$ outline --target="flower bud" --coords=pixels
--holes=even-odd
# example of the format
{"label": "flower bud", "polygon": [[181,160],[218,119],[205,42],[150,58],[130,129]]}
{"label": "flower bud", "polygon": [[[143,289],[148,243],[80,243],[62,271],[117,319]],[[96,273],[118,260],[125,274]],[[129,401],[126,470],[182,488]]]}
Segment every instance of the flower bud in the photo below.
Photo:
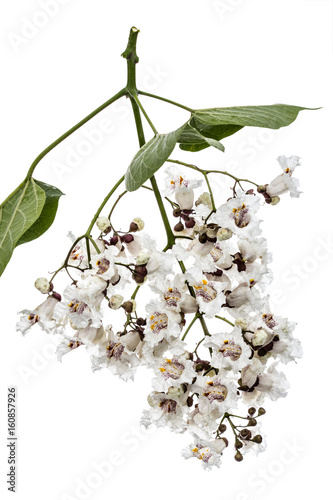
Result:
{"label": "flower bud", "polygon": [[108,218],[104,216],[100,216],[96,221],[96,224],[98,228],[101,232],[105,232],[110,226],[110,222]]}
{"label": "flower bud", "polygon": [[138,284],[140,285],[144,283],[146,281],[148,272],[147,269],[146,265],[143,265],[139,266],[135,266],[135,269],[132,275],[132,279]]}
{"label": "flower bud", "polygon": [[248,414],[252,416],[256,413],[256,408],[254,407],[250,407],[248,410]]}
{"label": "flower bud", "polygon": [[245,319],[243,318],[237,318],[235,321],[235,325],[239,327],[243,330],[246,330],[247,328],[247,323]]}
{"label": "flower bud", "polygon": [[189,218],[189,220],[185,222],[185,224],[186,228],[190,229],[194,227],[195,225],[195,220],[193,218]]}
{"label": "flower bud", "polygon": [[168,388],[167,394],[171,399],[175,398],[178,398],[183,395],[183,390],[179,387],[172,386]]}
{"label": "flower bud", "polygon": [[233,234],[231,230],[227,228],[219,228],[216,235],[218,240],[221,241],[223,241],[231,238]]}
{"label": "flower bud", "polygon": [[275,205],[277,205],[280,201],[280,197],[278,196],[273,196],[271,199],[271,200],[270,204],[274,206]]}
{"label": "flower bud", "polygon": [[235,448],[238,449],[242,448],[244,446],[242,442],[237,438],[236,439],[235,444]]}
{"label": "flower bud", "polygon": [[215,238],[217,235],[218,229],[219,231],[219,226],[216,224],[215,224],[211,223],[213,224],[208,224],[207,227],[206,233],[208,238]]}
{"label": "flower bud", "polygon": [[136,301],[131,299],[132,300],[126,301],[124,302],[121,307],[125,310],[125,312],[129,314],[133,312],[135,312],[136,308]]}
{"label": "flower bud", "polygon": [[129,231],[132,232],[140,231],[144,229],[144,221],[140,218],[138,217],[133,219],[130,225],[130,227]]}
{"label": "flower bud", "polygon": [[262,407],[260,407],[258,411],[258,416],[264,415],[266,412],[266,410]]}
{"label": "flower bud", "polygon": [[199,235],[198,239],[201,244],[205,244],[207,242],[208,238],[206,233],[203,233]]}
{"label": "flower bud", "polygon": [[110,240],[110,245],[115,245],[117,244],[119,239],[118,235],[114,235]]}
{"label": "flower bud", "polygon": [[248,424],[246,425],[251,426],[256,426],[257,424],[257,420],[255,418],[251,418],[248,420]]}
{"label": "flower bud", "polygon": [[262,443],[262,436],[260,435],[255,435],[252,439],[252,441],[259,444]]}
{"label": "flower bud", "polygon": [[51,283],[45,278],[39,278],[35,281],[34,285],[38,291],[39,291],[43,294],[47,294],[53,290],[53,283]]}
{"label": "flower bud", "polygon": [[204,368],[204,367],[201,363],[197,363],[199,364],[196,364],[195,369],[196,372],[199,372],[203,370]]}
{"label": "flower bud", "polygon": [[141,252],[137,255],[136,260],[136,264],[139,266],[146,265],[150,259],[150,254],[146,252]]}
{"label": "flower bud", "polygon": [[184,224],[183,226],[182,222],[178,222],[174,227],[174,231],[176,232],[180,232],[184,230]]}
{"label": "flower bud", "polygon": [[126,234],[122,236],[121,237],[121,241],[128,244],[132,242],[133,240],[134,242],[134,238],[132,234]]}
{"label": "flower bud", "polygon": [[249,440],[251,438],[252,434],[250,430],[248,429],[242,429],[240,433],[241,438],[245,440]]}
{"label": "flower bud", "polygon": [[258,329],[254,334],[251,340],[252,345],[255,346],[259,346],[263,345],[267,338],[267,334],[266,333],[263,329]]}
{"label": "flower bud", "polygon": [[234,457],[236,461],[241,462],[243,460],[243,456],[238,450],[236,454]]}
{"label": "flower bud", "polygon": [[123,296],[116,294],[112,296],[111,297],[109,301],[109,307],[114,310],[116,310],[120,308],[123,302],[124,298]]}
{"label": "flower bud", "polygon": [[218,428],[218,430],[220,433],[224,433],[227,429],[227,426],[224,424],[220,424]]}
{"label": "flower bud", "polygon": [[186,403],[188,407],[191,407],[193,404],[193,397],[191,396],[190,395],[187,399]]}

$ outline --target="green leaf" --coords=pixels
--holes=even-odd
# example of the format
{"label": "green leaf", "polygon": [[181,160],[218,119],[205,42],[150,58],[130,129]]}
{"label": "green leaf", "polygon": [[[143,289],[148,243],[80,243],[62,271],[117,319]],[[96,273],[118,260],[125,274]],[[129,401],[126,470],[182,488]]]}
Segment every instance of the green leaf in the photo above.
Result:
{"label": "green leaf", "polygon": [[174,149],[177,142],[182,132],[186,125],[184,125],[177,130],[167,134],[158,134],[142,147],[135,156],[127,170],[125,177],[125,186],[128,191],[134,191],[143,185],[143,183],[153,176],[156,171],[160,168],[169,157]]}
{"label": "green leaf", "polygon": [[46,196],[44,191],[33,179],[27,178],[9,196],[0,206],[0,276],[1,276],[9,261],[16,245],[19,239],[38,218],[44,206]]}
{"label": "green leaf", "polygon": [[220,142],[213,137],[207,137],[201,133],[189,123],[187,123],[178,140],[181,149],[194,152],[199,151],[207,147],[211,146],[215,147],[224,153],[225,148]]}
{"label": "green leaf", "polygon": [[232,135],[244,127],[240,125],[209,125],[201,122],[193,118],[190,123],[197,130],[206,137],[210,137],[219,141],[231,135]]}
{"label": "green leaf", "polygon": [[222,125],[252,126],[276,129],[288,125],[294,121],[301,110],[312,109],[319,109],[317,108],[308,108],[279,104],[263,106],[230,107],[226,108],[215,108],[196,110],[192,116],[197,124],[198,123],[215,126]]}
{"label": "green leaf", "polygon": [[39,237],[47,231],[52,224],[55,218],[58,206],[59,199],[63,194],[60,190],[53,186],[47,184],[40,181],[35,180],[36,184],[41,188],[42,188],[45,194],[45,202],[41,213],[38,218],[20,238],[16,244],[16,246],[29,242]]}

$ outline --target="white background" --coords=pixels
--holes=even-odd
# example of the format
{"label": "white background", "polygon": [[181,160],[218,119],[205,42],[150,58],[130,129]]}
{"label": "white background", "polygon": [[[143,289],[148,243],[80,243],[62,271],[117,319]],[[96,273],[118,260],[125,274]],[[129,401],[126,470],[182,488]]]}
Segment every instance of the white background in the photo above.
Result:
{"label": "white background", "polygon": [[[2,200],[20,183],[34,158],[51,142],[125,85],[126,63],[119,55],[125,49],[130,26],[140,28],[138,78],[140,87],[197,108],[203,107],[283,103],[324,109],[317,111],[304,111],[290,127],[275,132],[248,128],[225,140],[226,154],[211,150],[194,155],[175,152],[172,157],[185,158],[203,167],[224,168],[264,184],[280,173],[276,156],[296,154],[303,159],[297,173],[303,193],[299,200],[284,197],[277,207],[262,207],[263,228],[274,257],[272,268],[276,277],[271,291],[274,311],[298,322],[297,335],[302,341],[305,353],[299,364],[286,367],[292,386],[288,397],[268,406],[263,424],[268,437],[268,450],[257,458],[249,456],[239,465],[232,459],[232,450],[226,450],[222,468],[206,474],[197,460],[183,461],[179,452],[189,441],[188,436],[177,436],[161,430],[143,433],[138,424],[150,387],[148,374],[140,371],[135,382],[126,384],[106,371],[92,374],[85,352],[76,351],[59,363],[55,360],[53,341],[35,327],[24,339],[15,331],[16,313],[22,309],[35,307],[42,299],[33,286],[34,280],[59,267],[69,245],[68,230],[81,235],[106,192],[126,169],[138,146],[127,103],[122,103],[95,118],[85,128],[86,133],[103,126],[103,120],[110,120],[101,144],[77,158],[76,166],[66,164],[66,157],[86,139],[83,130],[75,134],[44,159],[35,172],[36,177],[65,191],[54,227],[39,240],[17,249],[0,281],[1,307],[0,477],[1,491],[7,497],[6,402],[7,385],[18,386],[18,476],[17,499],[52,500],[87,498],[97,500],[115,496],[165,500],[184,496],[234,500],[326,497],[330,482],[331,421],[330,416],[332,325],[332,265],[333,243],[331,188],[333,13],[331,0],[189,0],[149,1],[65,0],[52,15],[43,15],[42,1],[20,0],[1,3],[1,84],[0,101],[1,151],[0,196]],[[163,103],[144,101],[159,132],[167,132],[181,125],[188,115]],[[157,211],[149,198],[135,197],[119,206],[118,215],[125,227],[134,215],[146,218]],[[103,462],[114,463],[108,477],[96,476],[96,467]],[[217,190],[222,203],[229,188],[218,184]],[[161,225],[154,214],[149,228]]]}

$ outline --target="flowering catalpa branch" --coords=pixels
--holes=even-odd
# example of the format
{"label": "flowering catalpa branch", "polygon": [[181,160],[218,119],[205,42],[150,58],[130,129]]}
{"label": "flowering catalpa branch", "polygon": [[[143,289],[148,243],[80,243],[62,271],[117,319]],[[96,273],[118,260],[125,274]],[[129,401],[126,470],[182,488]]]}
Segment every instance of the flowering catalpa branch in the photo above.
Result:
{"label": "flowering catalpa branch", "polygon": [[[223,450],[228,444],[227,429],[234,441],[235,459],[239,462],[248,450],[256,452],[263,450],[263,439],[259,419],[265,412],[261,405],[267,396],[273,400],[285,395],[288,384],[283,373],[276,369],[277,362],[287,363],[301,356],[300,342],[292,336],[293,324],[271,312],[265,288],[271,278],[267,265],[270,259],[256,214],[262,202],[275,205],[284,192],[298,198],[298,181],[291,175],[300,162],[297,156],[277,158],[283,172],[268,184],[258,184],[248,179],[238,178],[229,172],[203,168],[171,158],[177,142],[182,150],[196,152],[211,146],[222,152],[224,148],[220,141],[247,126],[277,129],[294,121],[302,107],[283,105],[219,108],[195,110],[170,100],[137,89],[135,68],[139,59],[136,53],[137,29],[132,27],[128,45],[122,56],[127,60],[127,86],[58,139],[41,153],[32,164],[24,181],[0,207],[0,238],[1,274],[5,268],[16,246],[37,238],[49,228],[56,214],[60,191],[33,178],[34,169],[45,155],[99,112],[122,97],[129,97],[132,107],[140,148],[127,170],[105,197],[83,235],[75,238],[62,264],[49,279],[38,278],[35,287],[48,297],[36,309],[23,311],[17,329],[25,334],[35,322],[45,331],[59,336],[58,357],[84,345],[90,356],[94,370],[106,367],[125,380],[131,379],[140,364],[154,371],[153,391],[148,398],[150,409],[143,412],[142,425],[166,425],[176,432],[190,431],[193,443],[184,452],[184,457],[198,457],[206,469],[219,464]],[[134,216],[126,233],[116,227],[112,217],[118,203],[127,193],[140,188],[150,191],[156,200],[166,233],[166,244],[160,251],[155,241],[143,231],[145,222]],[[160,135],[139,100],[141,95],[165,101],[190,112],[186,123],[173,132]],[[214,198],[213,174],[230,178],[231,188],[222,204]],[[70,282],[61,295],[55,290],[54,279],[61,272],[67,273]],[[162,193],[153,174],[167,163],[165,185]],[[141,116],[147,119],[154,137],[146,143]],[[139,307],[136,298],[142,287],[152,299]],[[106,206],[117,189],[125,180],[125,188],[105,213]],[[172,229],[164,200],[170,205],[176,222]],[[100,235],[91,235],[96,225]]]}

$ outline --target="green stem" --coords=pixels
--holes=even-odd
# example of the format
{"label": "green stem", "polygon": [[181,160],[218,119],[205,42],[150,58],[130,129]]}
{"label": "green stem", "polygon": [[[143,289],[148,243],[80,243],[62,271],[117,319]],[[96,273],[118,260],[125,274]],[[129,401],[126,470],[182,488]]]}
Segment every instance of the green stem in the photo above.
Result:
{"label": "green stem", "polygon": [[95,223],[101,212],[104,207],[114,192],[118,187],[124,180],[125,176],[122,176],[107,195],[99,207],[92,220],[85,234],[85,236],[89,236]]}
{"label": "green stem", "polygon": [[132,300],[134,300],[140,288],[140,286],[137,286],[133,293],[131,297]]}
{"label": "green stem", "polygon": [[183,335],[181,340],[182,340],[183,342],[186,337],[191,328],[195,322],[200,316],[197,312],[192,320],[185,332],[184,335]]}
{"label": "green stem", "polygon": [[152,122],[149,117],[138,98],[137,93],[132,94],[132,96],[139,107],[141,111],[145,117],[148,123],[156,136],[158,133]]}
{"label": "green stem", "polygon": [[[131,28],[135,30],[132,40],[130,45],[131,33],[129,42],[130,49],[127,48],[123,55],[123,56],[127,58],[128,64],[128,81],[127,88],[131,102],[135,121],[140,149],[145,143],[145,138],[142,123],[140,109],[138,100],[136,96],[137,92],[136,86],[135,69],[135,65],[138,61],[138,58],[136,54],[136,41],[138,30],[135,28]],[[154,175],[150,179],[164,225],[167,236],[167,245],[164,250],[165,251],[173,246],[175,242],[175,240],[163,203],[160,192],[159,190]]]}
{"label": "green stem", "polygon": [[136,91],[136,79],[135,64],[139,63],[139,58],[136,52],[136,46],[139,30],[133,26],[130,31],[128,42],[127,46],[125,50],[121,55],[127,60],[127,90],[131,92],[131,90]]}
{"label": "green stem", "polygon": [[164,225],[167,237],[167,244],[163,251],[164,252],[172,248],[175,243],[175,237],[173,233],[168,219],[159,189],[154,175],[150,179],[152,186],[160,212]]}
{"label": "green stem", "polygon": [[176,102],[160,96],[149,93],[139,90],[138,89],[138,94],[141,95],[147,96],[152,98],[166,102],[175,106],[179,107],[192,113],[196,110],[193,109]]}
{"label": "green stem", "polygon": [[[91,242],[95,249],[97,253],[98,254],[102,253],[101,252],[94,240],[90,235],[87,235],[86,238]],[[90,250],[89,248],[88,257],[89,259]]]}
{"label": "green stem", "polygon": [[238,178],[235,176],[226,171],[212,170],[205,170],[205,173],[208,174],[212,173],[216,173],[228,176],[234,179],[237,183],[242,182],[247,182],[254,185],[258,187],[259,185],[256,183],[250,180],[241,178]]}
{"label": "green stem", "polygon": [[179,160],[173,160],[169,158],[167,161],[172,163],[179,164],[197,171],[205,175],[212,173],[217,173],[219,174],[228,176],[235,180],[237,183],[242,182],[247,182],[252,184],[258,187],[258,184],[250,180],[241,178],[238,178],[232,174],[226,171],[212,170],[207,170],[201,169],[195,165],[186,163]]}
{"label": "green stem", "polygon": [[205,336],[211,336],[211,334],[209,332],[208,328],[204,319],[202,315],[202,313],[200,313],[200,315],[199,319]]}
{"label": "green stem", "polygon": [[223,317],[216,315],[215,316],[215,317],[221,320],[222,320],[232,326],[235,326],[235,324]]}
{"label": "green stem", "polygon": [[92,267],[90,261],[91,263],[91,257],[90,246],[90,242],[89,237],[85,236],[87,237],[85,237],[86,245],[87,252],[88,264],[90,270]]}
{"label": "green stem", "polygon": [[120,98],[126,95],[126,89],[124,88],[103,104],[87,116],[77,124],[62,135],[55,141],[43,151],[37,157],[31,165],[30,169],[29,169],[27,174],[27,178],[31,178],[34,171],[37,165],[47,154],[68,137],[90,120],[99,113],[111,104]]}
{"label": "green stem", "polygon": [[[171,199],[165,196],[164,199],[168,201],[171,205],[173,209],[175,207],[179,208],[179,205],[171,200]],[[152,188],[148,186],[143,185],[140,187],[148,190],[153,191],[153,188]],[[180,237],[182,236],[176,236],[175,234],[175,238]],[[187,239],[193,239],[191,238],[187,237],[189,238]]]}
{"label": "green stem", "polygon": [[[115,208],[121,199],[128,191],[126,189],[124,192],[120,194],[112,207],[109,213],[108,218],[110,221],[111,224],[111,217]],[[113,227],[112,224],[111,227]]]}

